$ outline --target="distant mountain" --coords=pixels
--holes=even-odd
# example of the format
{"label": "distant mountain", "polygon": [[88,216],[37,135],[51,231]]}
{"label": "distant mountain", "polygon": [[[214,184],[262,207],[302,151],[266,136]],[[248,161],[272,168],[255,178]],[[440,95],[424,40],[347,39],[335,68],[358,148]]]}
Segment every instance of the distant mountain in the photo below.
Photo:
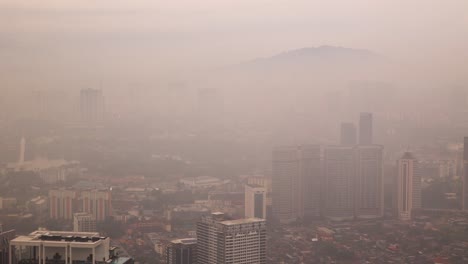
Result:
{"label": "distant mountain", "polygon": [[292,50],[275,55],[271,57],[254,59],[254,60],[242,63],[238,66],[247,67],[263,67],[268,66],[272,67],[284,65],[285,66],[291,66],[298,65],[296,66],[311,65],[344,63],[345,65],[352,64],[382,63],[386,60],[382,56],[369,50],[348,48],[332,46],[320,46],[318,47],[310,47]]}

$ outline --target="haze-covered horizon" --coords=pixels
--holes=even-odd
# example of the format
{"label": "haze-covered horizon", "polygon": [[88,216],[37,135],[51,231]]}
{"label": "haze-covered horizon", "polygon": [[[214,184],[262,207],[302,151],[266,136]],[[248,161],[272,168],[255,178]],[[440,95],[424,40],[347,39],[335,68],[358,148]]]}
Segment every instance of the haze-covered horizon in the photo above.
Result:
{"label": "haze-covered horizon", "polygon": [[293,50],[326,45],[369,50],[387,57],[414,79],[432,78],[438,81],[453,83],[463,83],[467,81],[465,61],[468,57],[465,48],[468,44],[468,19],[465,14],[468,5],[466,1],[382,1],[377,2],[364,0],[346,2],[338,1],[215,1],[179,2],[142,0],[136,1],[23,1],[3,0],[0,4],[0,46],[2,87],[13,89],[55,89],[92,87],[97,88],[103,83],[110,90],[116,83],[132,86],[136,83],[154,84],[189,79],[201,74],[209,75],[211,70]]}

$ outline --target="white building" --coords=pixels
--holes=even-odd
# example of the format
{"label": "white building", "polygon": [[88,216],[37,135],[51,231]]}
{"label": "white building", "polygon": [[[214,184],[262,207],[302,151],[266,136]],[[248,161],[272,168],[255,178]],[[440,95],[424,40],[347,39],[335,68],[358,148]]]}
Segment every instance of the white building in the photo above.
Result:
{"label": "white building", "polygon": [[397,200],[398,216],[400,220],[410,220],[412,216],[412,211],[415,209],[421,208],[421,178],[418,172],[417,160],[414,157],[411,152],[406,152],[402,157],[397,163],[398,170],[397,189],[398,193],[397,196]]}
{"label": "white building", "polygon": [[246,184],[245,187],[245,218],[257,218],[266,219],[266,189],[258,185],[254,185]]}
{"label": "white building", "polygon": [[43,264],[47,260],[58,260],[58,263],[70,264],[80,262],[86,262],[94,264],[99,263],[104,263],[109,260],[110,239],[107,237],[101,237],[99,233],[50,231],[39,230],[31,233],[25,236],[19,236],[10,241],[9,254],[10,258],[8,263],[13,264],[17,264],[26,261],[31,261],[29,263],[38,263],[41,259]]}
{"label": "white building", "polygon": [[88,213],[83,212],[81,213],[74,213],[73,230],[75,232],[96,232],[97,228],[97,223],[96,219],[93,215]]}
{"label": "white building", "polygon": [[210,216],[203,217],[201,221],[197,223],[197,243],[198,263],[209,264],[266,264],[266,221],[263,219],[253,218],[234,220],[224,220],[224,213],[214,213]]}

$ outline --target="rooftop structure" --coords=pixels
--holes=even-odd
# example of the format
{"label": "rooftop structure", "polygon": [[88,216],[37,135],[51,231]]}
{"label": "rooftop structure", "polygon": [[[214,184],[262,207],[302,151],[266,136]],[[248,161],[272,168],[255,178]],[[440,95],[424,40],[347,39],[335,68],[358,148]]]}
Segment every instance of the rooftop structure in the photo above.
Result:
{"label": "rooftop structure", "polygon": [[79,262],[100,263],[105,263],[110,261],[109,251],[110,247],[110,239],[107,237],[101,237],[97,232],[75,232],[57,231],[37,230],[25,236],[19,236],[10,241],[9,253],[9,263],[13,264],[22,263],[25,261],[30,261],[27,263],[39,263],[40,259],[44,263],[48,260],[56,259],[59,263],[70,264]]}

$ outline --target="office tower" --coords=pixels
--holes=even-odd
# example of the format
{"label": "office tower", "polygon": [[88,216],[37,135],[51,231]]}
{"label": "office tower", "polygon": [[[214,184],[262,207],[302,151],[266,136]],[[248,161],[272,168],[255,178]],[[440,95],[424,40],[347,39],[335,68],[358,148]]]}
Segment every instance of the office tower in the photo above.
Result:
{"label": "office tower", "polygon": [[324,191],[324,216],[330,219],[339,221],[344,220],[350,220],[354,218],[354,211],[355,205],[354,200],[355,186],[354,188],[355,174],[354,148],[349,146],[327,146],[324,151],[324,183],[323,187]]}
{"label": "office tower", "polygon": [[61,189],[49,190],[49,215],[51,219],[60,219],[73,220],[73,213],[77,211],[76,205],[77,199],[77,195],[76,191],[72,190]]}
{"label": "office tower", "polygon": [[320,146],[316,145],[306,145],[302,146],[279,147],[273,150],[272,200],[274,215],[283,223],[293,222],[299,219],[319,217],[320,213],[320,197],[321,173]]}
{"label": "office tower", "polygon": [[105,107],[104,104],[104,98],[102,90],[92,89],[82,89],[80,93],[80,109],[82,121],[87,122],[92,122],[90,123],[102,121],[104,114]]}
{"label": "office tower", "polygon": [[412,153],[407,152],[403,154],[402,158],[397,161],[398,172],[397,189],[398,193],[397,196],[398,216],[400,220],[410,220],[412,216],[412,210],[421,208],[421,179],[418,170],[418,166],[417,161],[414,157]]}
{"label": "office tower", "polygon": [[4,231],[1,224],[0,225],[0,264],[8,264],[9,262],[9,247],[10,241],[16,237],[16,233],[15,230],[12,230]]}
{"label": "office tower", "polygon": [[97,231],[97,227],[96,218],[92,215],[88,213],[83,212],[74,214],[73,229],[74,232],[95,232]]}
{"label": "office tower", "polygon": [[98,222],[103,221],[112,214],[111,195],[111,191],[106,189],[107,190],[100,190],[94,189],[92,190],[86,190],[81,192],[81,198],[80,196],[82,206],[81,208],[83,212],[86,212],[91,214],[95,217]]}
{"label": "office tower", "polygon": [[212,215],[203,217],[197,224],[197,243],[198,263],[209,264],[266,264],[266,221],[263,219],[253,218],[234,220],[224,220],[224,213],[213,213]]}
{"label": "office tower", "polygon": [[373,144],[373,118],[372,113],[362,112],[364,113],[360,113],[359,128],[359,144],[362,145],[369,145]]}
{"label": "office tower", "polygon": [[468,210],[468,137],[464,137],[464,142],[463,161],[463,170],[462,189],[462,210]]}
{"label": "office tower", "polygon": [[349,146],[356,145],[356,128],[354,124],[355,123],[341,123],[341,135],[340,144],[342,145]]}
{"label": "office tower", "polygon": [[166,264],[197,264],[197,239],[191,238],[187,238],[185,239],[179,239],[171,241],[166,250]]}
{"label": "office tower", "polygon": [[356,216],[359,218],[378,218],[383,216],[383,147],[378,145],[361,145],[356,147],[355,153],[356,157],[356,179],[355,183],[356,211]]}
{"label": "office tower", "polygon": [[258,185],[253,185],[245,184],[245,218],[257,218],[266,219],[266,189]]}

